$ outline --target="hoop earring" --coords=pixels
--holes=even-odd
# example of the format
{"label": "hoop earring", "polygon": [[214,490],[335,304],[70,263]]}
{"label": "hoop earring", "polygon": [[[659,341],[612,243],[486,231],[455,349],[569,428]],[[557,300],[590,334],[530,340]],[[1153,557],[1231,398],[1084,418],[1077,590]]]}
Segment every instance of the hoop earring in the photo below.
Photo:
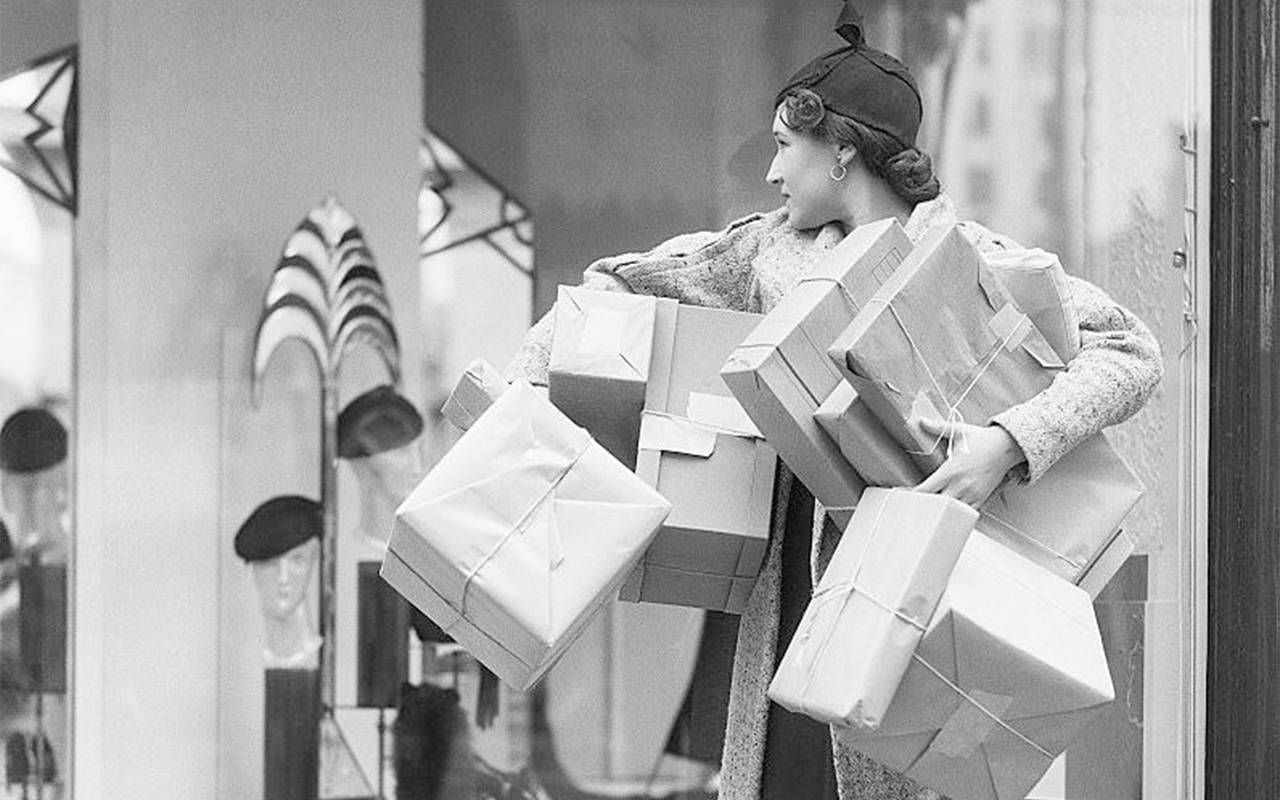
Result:
{"label": "hoop earring", "polygon": [[840,182],[847,176],[847,167],[841,163],[837,161],[835,165],[829,170],[829,176],[833,181]]}

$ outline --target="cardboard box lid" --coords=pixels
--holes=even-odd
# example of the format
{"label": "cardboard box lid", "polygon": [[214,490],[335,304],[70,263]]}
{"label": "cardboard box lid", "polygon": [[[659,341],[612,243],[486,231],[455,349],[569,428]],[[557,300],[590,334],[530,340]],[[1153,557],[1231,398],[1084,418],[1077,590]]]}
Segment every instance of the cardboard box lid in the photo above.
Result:
{"label": "cardboard box lid", "polygon": [[592,290],[579,287],[560,286],[556,304],[552,353],[549,366],[550,373],[586,373],[595,377],[644,382],[648,377],[652,351],[654,316],[659,299],[648,295]]}

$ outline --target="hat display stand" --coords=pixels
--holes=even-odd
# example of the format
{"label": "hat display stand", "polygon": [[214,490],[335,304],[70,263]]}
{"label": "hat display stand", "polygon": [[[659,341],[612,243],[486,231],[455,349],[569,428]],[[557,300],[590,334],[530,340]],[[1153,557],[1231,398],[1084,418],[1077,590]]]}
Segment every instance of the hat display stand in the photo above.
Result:
{"label": "hat display stand", "polygon": [[[356,800],[378,796],[365,777],[336,719],[335,640],[337,569],[337,460],[338,374],[344,356],[362,345],[375,351],[394,384],[400,383],[399,345],[383,282],[361,231],[352,216],[331,196],[310,212],[288,238],[268,286],[253,343],[251,382],[255,407],[260,403],[264,379],[272,356],[286,340],[299,340],[309,350],[320,373],[320,502],[323,508],[323,534],[321,538],[319,620],[322,639],[318,687],[319,726],[310,738],[318,749],[315,785],[319,799]],[[268,773],[274,768],[268,760],[264,767]]]}

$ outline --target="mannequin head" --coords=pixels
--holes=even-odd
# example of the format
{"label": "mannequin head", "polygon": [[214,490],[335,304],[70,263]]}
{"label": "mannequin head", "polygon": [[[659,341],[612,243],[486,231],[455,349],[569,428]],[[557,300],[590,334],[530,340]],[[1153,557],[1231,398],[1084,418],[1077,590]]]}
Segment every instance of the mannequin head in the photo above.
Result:
{"label": "mannequin head", "polygon": [[266,627],[268,659],[273,664],[291,663],[300,658],[308,663],[319,641],[312,631],[306,602],[313,572],[318,561],[324,514],[318,502],[299,496],[280,496],[268,500],[255,509],[241,526],[235,538],[235,552],[251,567]]}
{"label": "mannequin head", "polygon": [[361,533],[376,543],[384,543],[389,534],[395,509],[414,487],[422,474],[422,459],[418,441],[423,428],[423,419],[410,402],[389,386],[380,386],[357,397],[343,409],[338,418],[338,453],[351,467],[360,485],[361,501]]}
{"label": "mannequin head", "polygon": [[13,526],[11,534],[20,555],[38,555],[48,561],[65,560],[67,537],[64,519],[68,497],[66,462],[67,454],[67,431],[58,419],[45,408],[28,407],[15,412],[0,427],[0,498]]}

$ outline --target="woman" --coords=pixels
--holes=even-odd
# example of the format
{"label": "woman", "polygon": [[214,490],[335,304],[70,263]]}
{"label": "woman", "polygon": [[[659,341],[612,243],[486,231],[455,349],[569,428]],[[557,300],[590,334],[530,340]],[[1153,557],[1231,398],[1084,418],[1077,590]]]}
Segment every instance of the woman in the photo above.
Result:
{"label": "woman", "polygon": [[[1018,245],[973,223],[958,223],[954,206],[941,192],[929,159],[913,146],[923,111],[915,81],[899,61],[864,44],[857,14],[846,8],[836,28],[850,45],[815,59],[794,75],[776,97],[773,130],[778,149],[765,178],[782,192],[784,208],[736,221],[723,231],[680,235],[643,254],[627,254],[598,261],[588,267],[582,284],[589,288],[637,292],[674,298],[684,303],[766,313],[823,254],[860,223],[896,216],[913,242],[934,225],[956,224],[981,252],[992,253]],[[721,779],[722,799],[838,797],[842,800],[937,798],[936,794],[836,743],[822,725],[771,704],[765,690],[840,535],[833,527],[812,524],[824,518],[803,486],[780,469],[769,553],[741,624],[735,655]],[[962,425],[966,443],[917,488],[952,495],[976,506],[1012,471],[1025,480],[1035,480],[1061,456],[1089,436],[1134,414],[1145,402],[1162,375],[1159,346],[1143,324],[1094,285],[1072,277],[1070,309],[1080,325],[1081,351],[1042,394],[997,416],[988,426]],[[507,374],[545,384],[551,334],[551,314],[535,324]],[[955,435],[961,431],[937,429],[934,435]]]}

